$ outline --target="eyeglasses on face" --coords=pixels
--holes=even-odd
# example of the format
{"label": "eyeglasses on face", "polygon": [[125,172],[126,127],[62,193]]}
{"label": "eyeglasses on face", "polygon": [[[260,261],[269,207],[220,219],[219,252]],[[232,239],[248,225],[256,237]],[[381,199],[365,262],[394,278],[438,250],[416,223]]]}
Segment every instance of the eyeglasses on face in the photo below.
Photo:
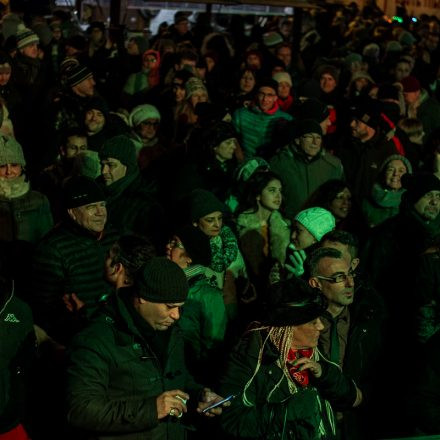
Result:
{"label": "eyeglasses on face", "polygon": [[349,279],[347,278],[354,279],[356,276],[356,272],[353,270],[348,270],[350,271],[346,274],[338,274],[334,276],[330,277],[322,276],[316,276],[318,279],[327,281],[331,283],[340,283],[344,282],[344,283]]}

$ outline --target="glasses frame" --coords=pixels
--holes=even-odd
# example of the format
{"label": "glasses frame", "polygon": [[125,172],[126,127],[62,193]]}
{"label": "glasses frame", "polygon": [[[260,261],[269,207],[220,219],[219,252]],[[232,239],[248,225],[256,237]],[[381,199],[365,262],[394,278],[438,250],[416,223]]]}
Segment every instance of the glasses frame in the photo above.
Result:
{"label": "glasses frame", "polygon": [[[355,270],[350,269],[348,273],[346,274],[339,274],[332,277],[329,277],[317,275],[316,278],[327,281],[333,284],[340,283],[344,282],[345,284],[347,282],[348,278],[354,279],[357,275],[355,271]],[[342,277],[342,279],[336,279],[339,278]]]}

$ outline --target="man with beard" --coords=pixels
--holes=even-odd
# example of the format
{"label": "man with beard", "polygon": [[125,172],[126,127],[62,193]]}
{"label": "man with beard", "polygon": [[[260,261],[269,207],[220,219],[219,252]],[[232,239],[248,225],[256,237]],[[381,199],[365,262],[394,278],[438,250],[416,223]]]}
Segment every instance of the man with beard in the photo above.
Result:
{"label": "man with beard", "polygon": [[361,98],[354,103],[351,111],[352,119],[350,124],[351,134],[351,139],[344,139],[338,152],[336,153],[341,160],[344,169],[347,182],[352,189],[355,197],[359,202],[364,197],[368,196],[380,170],[380,166],[387,157],[393,154],[400,154],[392,140],[387,139],[386,135],[381,128],[382,121],[380,104],[371,98]]}

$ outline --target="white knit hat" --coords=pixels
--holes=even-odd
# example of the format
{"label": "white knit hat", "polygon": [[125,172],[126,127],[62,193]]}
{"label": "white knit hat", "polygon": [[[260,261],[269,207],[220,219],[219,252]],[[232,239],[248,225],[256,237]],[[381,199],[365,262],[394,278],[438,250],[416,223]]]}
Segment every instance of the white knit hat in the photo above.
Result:
{"label": "white knit hat", "polygon": [[290,74],[287,72],[276,72],[278,73],[274,74],[272,78],[279,83],[281,82],[285,82],[292,86],[292,80]]}
{"label": "white knit hat", "polygon": [[295,220],[302,224],[311,234],[315,239],[319,241],[325,234],[335,229],[335,219],[331,212],[323,208],[319,207],[314,207],[303,210],[296,215]]}
{"label": "white knit hat", "polygon": [[144,104],[138,106],[134,108],[130,114],[130,121],[132,128],[138,125],[142,122],[148,119],[155,119],[160,120],[161,116],[158,110],[155,106],[148,104]]}

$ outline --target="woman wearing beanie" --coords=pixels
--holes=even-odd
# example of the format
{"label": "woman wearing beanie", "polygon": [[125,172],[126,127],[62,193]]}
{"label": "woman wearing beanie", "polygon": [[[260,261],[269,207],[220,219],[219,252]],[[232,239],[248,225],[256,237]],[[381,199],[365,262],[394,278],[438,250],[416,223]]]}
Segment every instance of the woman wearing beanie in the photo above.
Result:
{"label": "woman wearing beanie", "polygon": [[290,74],[286,72],[278,72],[272,77],[278,84],[278,104],[281,109],[285,112],[292,113],[292,109],[294,101],[292,84],[292,80]]}
{"label": "woman wearing beanie", "polygon": [[238,245],[237,239],[231,228],[223,224],[223,215],[227,212],[227,208],[215,195],[208,191],[201,189],[196,189],[190,194],[189,201],[190,216],[193,227],[199,228],[203,233],[209,237],[211,250],[212,253],[210,266],[217,274],[215,282],[216,286],[223,290],[225,296],[233,296],[236,289],[236,283],[237,279],[247,279],[247,275],[244,261]]}
{"label": "woman wearing beanie", "polygon": [[243,336],[230,357],[221,386],[222,396],[234,395],[231,405],[222,414],[221,423],[224,431],[235,438],[299,440],[336,439],[334,408],[345,410],[358,406],[362,400],[362,394],[353,381],[343,375],[339,368],[322,357],[317,347],[319,336],[324,327],[320,319],[326,308],[326,301],[320,292],[308,286],[306,282],[296,279],[292,279],[274,285],[270,292],[264,316],[260,321],[253,324]]}
{"label": "woman wearing beanie", "polygon": [[142,67],[141,71],[130,75],[127,80],[123,88],[123,94],[122,99],[126,104],[127,108],[131,109],[135,105],[144,102],[145,94],[153,88],[157,86],[159,83],[160,55],[158,51],[150,49],[145,51],[142,56]]}
{"label": "woman wearing beanie", "polygon": [[243,199],[238,209],[237,227],[240,245],[253,283],[260,292],[267,287],[267,280],[271,266],[276,262],[283,265],[286,258],[286,250],[290,240],[290,222],[284,218],[280,212],[282,201],[282,184],[280,178],[275,174],[269,171],[255,172],[252,177],[247,181]]}
{"label": "woman wearing beanie", "polygon": [[304,262],[307,256],[307,252],[311,250],[313,245],[321,240],[326,233],[335,229],[336,224],[335,219],[332,213],[326,209],[319,207],[312,207],[301,211],[295,216],[292,228],[291,241],[287,249],[286,263],[283,266],[278,263],[272,268],[270,276],[270,282],[274,283],[284,278],[293,276],[300,277],[304,274]]}
{"label": "woman wearing beanie", "polygon": [[409,161],[404,157],[396,154],[388,157],[382,164],[378,178],[372,189],[370,196],[362,200],[362,210],[368,223],[369,227],[374,227],[385,221],[385,220],[398,214],[402,196],[405,190],[402,186],[401,177],[407,173],[412,174],[412,167]]}
{"label": "woman wearing beanie", "polygon": [[24,172],[24,168],[26,164],[21,146],[14,138],[2,135],[0,139],[0,239],[6,241],[23,241],[35,244],[40,239],[52,228],[53,222],[48,199],[43,194],[32,190]]}
{"label": "woman wearing beanie", "polygon": [[209,100],[208,92],[202,80],[191,76],[185,84],[185,99],[177,106],[175,115],[176,139],[176,143],[184,143],[189,136],[192,129],[198,121],[198,117],[195,110],[198,103],[208,102]]}

